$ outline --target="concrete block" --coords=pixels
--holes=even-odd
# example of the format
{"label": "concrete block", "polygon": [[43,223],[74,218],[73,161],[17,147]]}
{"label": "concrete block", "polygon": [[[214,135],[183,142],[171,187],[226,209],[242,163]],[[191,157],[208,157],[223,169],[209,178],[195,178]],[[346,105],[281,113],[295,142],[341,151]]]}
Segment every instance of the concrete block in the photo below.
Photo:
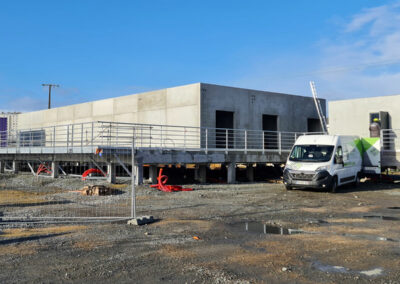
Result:
{"label": "concrete block", "polygon": [[143,184],[143,164],[136,164],[134,169],[135,171],[135,185],[139,185]]}
{"label": "concrete block", "polygon": [[207,180],[206,179],[207,166],[205,165],[198,165],[195,170],[195,179],[201,183],[206,183]]}
{"label": "concrete block", "polygon": [[229,163],[227,167],[227,183],[231,184],[232,183],[236,183],[236,163]]}
{"label": "concrete block", "polygon": [[128,221],[127,224],[130,225],[134,225],[138,226],[148,224],[155,222],[155,220],[153,216],[143,216],[141,217],[135,218]]}
{"label": "concrete block", "polygon": [[19,161],[15,161],[15,159],[12,163],[12,171],[15,175],[16,174],[19,172]]}
{"label": "concrete block", "polygon": [[57,162],[52,162],[51,165],[52,172],[51,173],[51,177],[53,178],[57,178],[59,175],[59,163]]}
{"label": "concrete block", "polygon": [[149,176],[152,184],[156,184],[158,182],[157,179],[158,174],[157,167],[158,166],[150,166],[149,171]]}
{"label": "concrete block", "polygon": [[249,182],[254,182],[254,169],[252,165],[250,164],[251,165],[247,165],[246,172],[246,176]]}

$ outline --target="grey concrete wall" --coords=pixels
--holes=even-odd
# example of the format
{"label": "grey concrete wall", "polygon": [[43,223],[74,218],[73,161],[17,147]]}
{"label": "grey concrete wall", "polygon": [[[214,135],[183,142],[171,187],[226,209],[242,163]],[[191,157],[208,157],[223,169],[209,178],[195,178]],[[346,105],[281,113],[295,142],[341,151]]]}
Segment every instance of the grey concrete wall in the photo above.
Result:
{"label": "grey concrete wall", "polygon": [[[201,83],[192,84],[133,95],[113,98],[46,110],[20,114],[18,120],[18,129],[24,129],[97,121],[107,121],[190,126],[197,127],[201,126],[214,128],[216,124],[215,120],[216,110],[234,111],[234,128],[260,130],[262,129],[262,114],[278,115],[278,131],[296,131],[303,132],[307,131],[307,118],[318,118],[312,97],[299,96],[230,87]],[[321,100],[322,107],[325,111],[325,100]]]}
{"label": "grey concrete wall", "polygon": [[369,115],[374,112],[385,111],[389,113],[389,124],[392,129],[400,129],[400,95],[393,96],[387,96],[347,100],[335,101],[329,102],[329,130],[331,134],[357,135],[367,137],[369,136]]}
{"label": "grey concrete wall", "polygon": [[193,84],[138,94],[90,102],[74,105],[39,111],[20,114],[18,121],[18,128],[23,129],[36,128],[57,125],[98,121],[108,121],[153,124],[164,124],[173,125],[192,126],[196,127],[200,126],[200,83]]}
{"label": "grey concrete wall", "polygon": [[[299,96],[262,91],[230,87],[201,83],[201,125],[207,127],[215,127],[216,123],[216,110],[229,111],[234,112],[234,128],[243,129],[262,130],[262,114],[278,115],[278,131],[295,131],[303,132],[307,131],[307,118],[318,118],[316,108],[312,97]],[[322,99],[321,106],[326,114],[326,101]]]}

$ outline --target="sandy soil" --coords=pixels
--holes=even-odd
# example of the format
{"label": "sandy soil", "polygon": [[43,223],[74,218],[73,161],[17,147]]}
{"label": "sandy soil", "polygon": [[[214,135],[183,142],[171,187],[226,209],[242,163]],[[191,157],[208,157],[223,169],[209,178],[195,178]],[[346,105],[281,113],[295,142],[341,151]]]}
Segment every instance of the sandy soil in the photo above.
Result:
{"label": "sandy soil", "polygon": [[[400,184],[377,184],[365,182],[358,188],[346,187],[336,194],[307,190],[286,191],[282,185],[276,183],[225,185],[192,185],[196,190],[192,192],[164,193],[142,186],[138,188],[138,215],[152,215],[159,220],[149,226],[128,226],[125,221],[72,221],[52,222],[10,221],[7,217],[39,216],[43,214],[61,217],[69,216],[69,210],[84,217],[92,214],[116,216],[129,216],[130,200],[129,185],[119,185],[120,194],[106,197],[82,197],[72,191],[84,186],[80,180],[39,180],[26,176],[2,176],[0,180],[0,237],[0,283],[31,282],[37,283],[62,282],[114,282],[155,283],[162,282],[185,283],[355,283],[400,283],[400,210],[394,208],[400,206]],[[288,235],[264,234],[264,224],[297,230]],[[109,208],[120,208],[114,212]]]}

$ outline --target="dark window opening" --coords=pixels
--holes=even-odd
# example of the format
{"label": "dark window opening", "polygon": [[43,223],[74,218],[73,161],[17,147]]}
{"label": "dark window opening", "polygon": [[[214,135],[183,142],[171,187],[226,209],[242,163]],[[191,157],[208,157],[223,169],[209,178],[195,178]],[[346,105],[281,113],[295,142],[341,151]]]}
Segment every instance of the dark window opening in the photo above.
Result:
{"label": "dark window opening", "polygon": [[277,122],[279,118],[275,115],[268,115],[264,114],[262,118],[262,128],[264,132],[264,149],[278,149],[278,132],[277,134],[278,126]]}
{"label": "dark window opening", "polygon": [[234,112],[226,111],[221,111],[217,110],[216,113],[216,147],[219,148],[233,148],[234,146],[234,135],[233,130],[226,130],[229,129],[233,129],[234,123]]}
{"label": "dark window opening", "polygon": [[321,124],[319,119],[312,118],[308,118],[307,123],[307,132],[322,132]]}

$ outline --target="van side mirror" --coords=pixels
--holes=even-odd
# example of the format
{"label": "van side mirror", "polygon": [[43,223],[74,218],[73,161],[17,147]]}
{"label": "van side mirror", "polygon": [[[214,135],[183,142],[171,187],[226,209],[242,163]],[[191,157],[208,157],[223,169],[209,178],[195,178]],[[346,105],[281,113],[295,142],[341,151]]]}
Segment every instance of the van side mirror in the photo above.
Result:
{"label": "van side mirror", "polygon": [[335,163],[338,164],[344,164],[343,160],[343,156],[339,155],[341,156],[335,156]]}

